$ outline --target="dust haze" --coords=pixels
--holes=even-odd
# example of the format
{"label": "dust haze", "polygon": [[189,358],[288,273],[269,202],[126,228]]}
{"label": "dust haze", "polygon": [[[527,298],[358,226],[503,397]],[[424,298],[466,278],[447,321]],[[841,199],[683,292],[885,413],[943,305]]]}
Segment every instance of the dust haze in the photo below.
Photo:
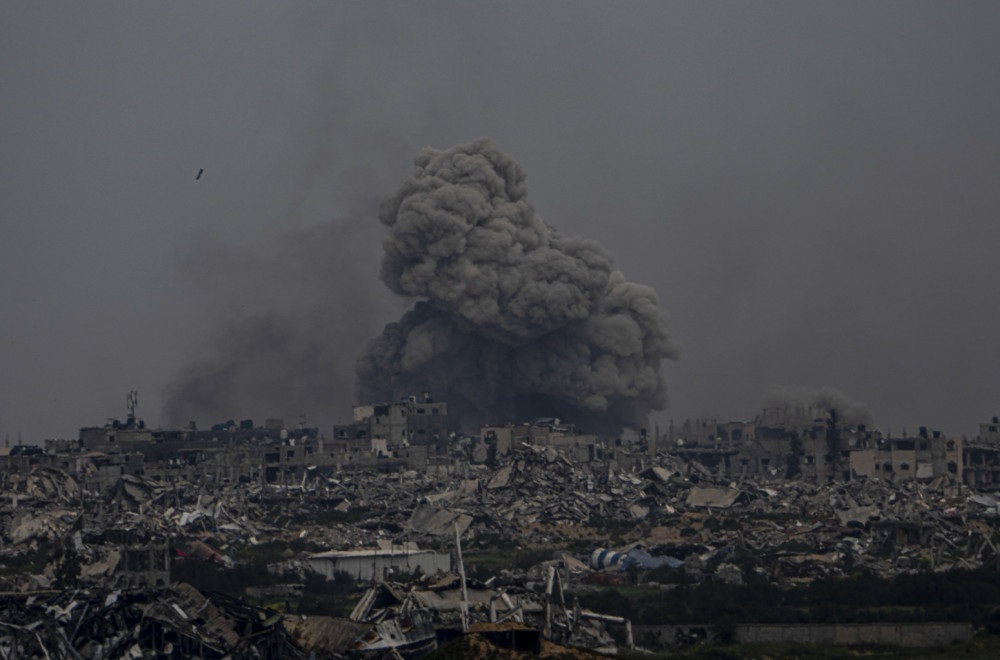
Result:
{"label": "dust haze", "polygon": [[[179,1],[166,4],[89,3],[53,11],[36,2],[0,5],[0,118],[0,204],[5,230],[0,246],[0,365],[0,436],[35,444],[123,414],[125,393],[140,391],[140,414],[151,427],[275,416],[317,424],[351,415],[357,359],[390,322],[409,343],[406,364],[415,365],[445,332],[483,371],[468,395],[470,410],[492,399],[516,414],[523,392],[545,393],[538,408],[566,418],[605,407],[619,423],[648,416],[661,427],[693,417],[752,419],[760,393],[775,383],[835,388],[866,404],[878,424],[972,435],[1000,410],[996,245],[1000,244],[1000,87],[991,83],[1000,67],[1000,4],[888,1],[845,8],[837,3],[554,3],[374,2],[299,5]],[[487,135],[528,174],[531,206],[558,234],[567,265],[584,256],[598,259],[552,310],[563,318],[482,307],[478,289],[463,296],[415,275],[391,289],[380,277],[382,235],[397,230],[379,223],[379,198],[393,194],[423,147],[446,150]],[[598,377],[565,369],[603,340],[588,333],[533,361],[540,374],[509,360],[509,351],[579,327],[611,299],[592,297],[613,270],[656,291],[656,309],[670,310],[670,340],[684,347],[680,361],[658,349],[669,394],[665,410],[657,379],[631,380],[624,355]],[[416,385],[401,356],[367,381],[381,395]],[[524,392],[490,380],[517,369]],[[639,409],[621,411],[632,381]],[[601,249],[565,243],[578,235]]]}

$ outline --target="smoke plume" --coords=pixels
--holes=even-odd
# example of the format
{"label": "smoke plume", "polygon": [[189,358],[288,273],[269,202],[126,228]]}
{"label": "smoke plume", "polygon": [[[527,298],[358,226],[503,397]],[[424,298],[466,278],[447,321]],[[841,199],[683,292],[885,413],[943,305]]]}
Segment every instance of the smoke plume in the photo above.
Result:
{"label": "smoke plume", "polygon": [[389,231],[383,239],[382,280],[395,293],[418,300],[413,308],[370,343],[357,362],[357,395],[361,402],[389,401],[426,390],[449,403],[449,416],[468,429],[484,423],[520,422],[542,415],[554,415],[592,430],[610,432],[643,426],[650,411],[666,408],[666,388],[660,367],[663,359],[676,359],[679,351],[671,336],[669,319],[651,288],[629,282],[613,266],[613,257],[597,242],[563,236],[539,217],[527,197],[525,174],[519,165],[486,137],[442,151],[427,148],[416,156],[414,172],[380,203],[379,218]]}
{"label": "smoke plume", "polygon": [[804,387],[773,387],[762,397],[762,418],[765,423],[778,422],[793,425],[810,425],[816,418],[826,420],[834,409],[841,424],[848,427],[853,427],[859,424],[873,426],[873,417],[867,406],[833,387],[814,388]]}
{"label": "smoke plume", "polygon": [[307,425],[331,426],[352,398],[352,367],[357,355],[379,324],[376,298],[364,283],[374,281],[376,254],[370,247],[376,238],[368,222],[343,221],[285,235],[271,243],[267,249],[244,250],[209,242],[199,248],[186,264],[189,277],[201,283],[202,295],[212,302],[201,313],[214,321],[215,331],[164,388],[163,422],[176,427],[194,419],[202,426],[230,419],[280,417],[290,426],[305,414]]}

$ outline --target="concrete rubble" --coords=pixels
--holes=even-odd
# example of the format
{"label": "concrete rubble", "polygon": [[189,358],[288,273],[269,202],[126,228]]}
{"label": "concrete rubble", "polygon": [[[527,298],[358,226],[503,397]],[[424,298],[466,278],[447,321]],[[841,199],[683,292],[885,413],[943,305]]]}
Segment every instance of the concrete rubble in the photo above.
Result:
{"label": "concrete rubble", "polygon": [[0,592],[0,607],[3,613],[0,625],[0,655],[6,658],[149,658],[188,657],[216,658],[231,657],[304,657],[281,622],[260,609],[215,597],[212,601],[189,585],[179,583],[160,590],[121,590],[83,589],[60,591]]}
{"label": "concrete rubble", "polygon": [[[799,481],[725,478],[693,459],[620,447],[613,460],[580,462],[558,448],[522,444],[489,465],[456,456],[453,464],[388,473],[372,470],[314,470],[297,484],[166,481],[124,473],[102,490],[85,487],[63,470],[48,468],[4,475],[0,504],[0,654],[5,657],[136,658],[182,653],[211,657],[379,656],[388,649],[419,657],[440,630],[461,630],[472,623],[526,622],[561,642],[612,651],[615,644],[605,628],[630,624],[565,601],[563,593],[596,584],[614,584],[624,573],[670,568],[699,580],[710,578],[738,584],[745,577],[733,560],[738,553],[753,553],[758,575],[780,584],[845,575],[861,566],[878,575],[995,565],[999,557],[987,522],[1000,512],[997,499],[946,477],[896,482],[862,479],[821,485]],[[180,556],[231,567],[234,551],[275,541],[297,541],[326,552],[381,547],[452,549],[456,528],[466,546],[497,540],[526,549],[573,543],[581,552],[560,552],[526,570],[511,567],[464,582],[455,572],[412,576],[415,582],[394,585],[387,576],[361,597],[352,619],[298,618],[201,592],[170,579],[170,565]],[[282,568],[304,572],[314,551],[302,551]]]}

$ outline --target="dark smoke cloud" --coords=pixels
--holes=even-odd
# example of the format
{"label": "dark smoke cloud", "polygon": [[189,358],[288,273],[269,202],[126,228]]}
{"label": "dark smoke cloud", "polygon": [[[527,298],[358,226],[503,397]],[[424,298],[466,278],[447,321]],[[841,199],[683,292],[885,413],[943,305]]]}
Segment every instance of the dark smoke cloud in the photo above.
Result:
{"label": "dark smoke cloud", "polygon": [[202,283],[203,293],[215,306],[201,311],[214,319],[213,335],[174,376],[163,391],[165,403],[161,418],[164,424],[176,427],[194,419],[201,427],[230,419],[282,417],[291,426],[304,414],[309,425],[325,429],[344,416],[352,398],[352,372],[356,356],[383,318],[370,286],[363,284],[374,280],[377,255],[369,246],[377,239],[368,222],[332,223],[284,236],[266,248],[237,249],[207,241],[187,261],[188,276]]}
{"label": "dark smoke cloud", "polygon": [[806,425],[818,418],[825,420],[829,417],[831,410],[835,410],[839,419],[844,426],[852,427],[862,424],[872,427],[874,423],[873,417],[867,406],[833,387],[822,388],[776,386],[769,389],[762,398],[762,414],[765,420],[782,421],[789,424]]}
{"label": "dark smoke cloud", "polygon": [[678,357],[678,349],[671,336],[669,319],[651,288],[629,282],[614,268],[611,254],[594,241],[563,236],[539,217],[527,197],[525,174],[519,165],[486,137],[442,151],[427,148],[415,158],[415,171],[381,202],[379,218],[390,231],[383,239],[382,279],[392,291],[420,301],[396,323],[391,323],[366,349],[356,364],[359,401],[387,401],[427,389],[449,404],[449,410],[466,429],[487,422],[523,421],[538,415],[556,415],[594,430],[613,431],[644,426],[648,413],[665,408],[668,400],[660,363]]}

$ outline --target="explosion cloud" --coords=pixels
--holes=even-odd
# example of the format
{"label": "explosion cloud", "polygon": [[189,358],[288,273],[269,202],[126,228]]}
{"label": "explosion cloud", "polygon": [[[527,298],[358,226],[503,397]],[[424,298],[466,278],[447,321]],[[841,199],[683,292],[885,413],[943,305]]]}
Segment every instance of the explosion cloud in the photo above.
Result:
{"label": "explosion cloud", "polygon": [[629,282],[613,266],[613,257],[597,242],[563,236],[539,217],[528,199],[524,170],[489,139],[483,138],[442,151],[426,148],[415,159],[415,171],[381,202],[378,218],[390,230],[383,239],[382,280],[393,292],[417,299],[415,307],[370,343],[357,362],[357,397],[362,402],[391,401],[426,390],[449,403],[449,415],[469,429],[487,422],[518,422],[544,415],[557,416],[595,431],[615,432],[624,427],[640,429],[651,411],[664,409],[668,400],[660,363],[679,355],[671,335],[669,319],[651,288]]}

